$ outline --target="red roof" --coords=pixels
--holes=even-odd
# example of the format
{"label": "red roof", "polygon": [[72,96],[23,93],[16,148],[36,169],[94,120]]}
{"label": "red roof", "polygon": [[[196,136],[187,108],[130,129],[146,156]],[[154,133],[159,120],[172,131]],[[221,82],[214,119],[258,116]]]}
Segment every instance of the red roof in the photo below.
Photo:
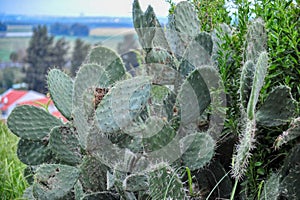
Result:
{"label": "red roof", "polygon": [[[31,98],[26,98],[26,95],[31,93],[29,92],[31,91],[20,90],[16,90],[10,89],[7,91],[1,96],[0,101],[0,107],[2,111],[5,111],[11,106],[15,107],[17,105],[31,105],[35,106],[40,107],[43,105],[47,105],[47,102],[48,104],[50,99],[51,101],[49,105],[54,105],[53,101],[48,97],[41,97],[43,98],[38,97],[38,95],[34,94],[35,100],[26,100],[24,99],[29,99]],[[56,110],[56,107],[55,110],[51,113],[52,115],[62,119],[66,122],[67,120],[60,112]],[[41,96],[43,96],[42,93]]]}
{"label": "red roof", "polygon": [[1,102],[0,102],[3,106],[1,108],[2,111],[5,111],[6,110],[19,99],[27,93],[29,91],[17,90],[9,90],[3,97],[2,95]]}
{"label": "red roof", "polygon": [[69,121],[58,111],[55,111],[51,113],[52,115],[63,120],[65,122]]}

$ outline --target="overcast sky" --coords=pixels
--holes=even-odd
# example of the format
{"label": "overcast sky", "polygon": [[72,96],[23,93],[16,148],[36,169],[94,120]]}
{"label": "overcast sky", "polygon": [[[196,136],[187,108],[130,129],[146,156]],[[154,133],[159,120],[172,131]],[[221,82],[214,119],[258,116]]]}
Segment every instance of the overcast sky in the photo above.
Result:
{"label": "overcast sky", "polygon": [[[48,15],[71,16],[77,16],[81,15],[88,16],[131,16],[132,4],[133,0],[0,0],[0,14],[15,14],[38,15]],[[142,8],[145,10],[150,3],[153,7],[157,16],[167,16],[168,12],[169,5],[163,0],[139,0]],[[176,0],[173,2],[180,2],[180,0]]]}

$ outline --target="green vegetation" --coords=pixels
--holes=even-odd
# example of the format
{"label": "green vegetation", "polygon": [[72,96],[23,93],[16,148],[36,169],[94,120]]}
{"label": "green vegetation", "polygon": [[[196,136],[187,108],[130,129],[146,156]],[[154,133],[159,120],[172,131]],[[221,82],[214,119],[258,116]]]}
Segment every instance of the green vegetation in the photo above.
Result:
{"label": "green vegetation", "polygon": [[120,56],[110,49],[100,46],[92,48],[73,79],[59,69],[53,69],[48,72],[47,81],[50,94],[57,108],[70,121],[63,123],[41,109],[30,106],[20,106],[13,111],[8,120],[8,125],[11,131],[20,138],[17,152],[20,160],[31,167],[30,175],[35,177],[23,197],[66,199],[194,199],[200,198],[215,199],[219,198],[232,199],[300,199],[300,145],[298,140],[300,136],[299,103],[299,4],[292,1],[257,1],[235,0],[237,12],[233,14],[235,20],[229,25],[228,13],[224,7],[224,0],[206,1],[195,0],[176,4],[169,0],[171,7],[167,29],[161,26],[151,6],[144,12],[136,0],[133,4],[133,21],[143,52],[139,55],[141,64],[135,71],[138,76],[134,77],[127,73]]}
{"label": "green vegetation", "polygon": [[23,172],[26,167],[26,165],[21,162],[18,158],[16,153],[17,149],[18,138],[10,132],[4,123],[0,121],[0,198],[4,200],[18,199],[22,196],[23,192],[28,185],[27,181],[24,177]]}
{"label": "green vegetation", "polygon": [[33,30],[33,35],[30,40],[29,46],[26,50],[27,54],[26,55],[25,60],[28,65],[25,70],[25,81],[28,85],[28,89],[34,90],[42,93],[46,93],[45,83],[44,79],[45,75],[50,68],[54,67],[62,68],[65,64],[67,62],[66,57],[69,47],[67,43],[64,38],[59,39],[54,44],[54,37],[48,35],[47,26],[39,26]]}
{"label": "green vegetation", "polygon": [[71,69],[71,73],[72,77],[75,77],[76,73],[80,66],[82,64],[90,49],[90,45],[89,44],[85,44],[81,39],[76,39],[74,49],[72,54]]}
{"label": "green vegetation", "polygon": [[23,79],[24,79],[25,75],[22,71],[22,69],[17,67],[8,67],[10,68],[5,68],[2,70],[0,70],[0,82],[1,94],[2,92],[1,90],[5,91],[6,90],[10,88],[15,83],[22,83]]}

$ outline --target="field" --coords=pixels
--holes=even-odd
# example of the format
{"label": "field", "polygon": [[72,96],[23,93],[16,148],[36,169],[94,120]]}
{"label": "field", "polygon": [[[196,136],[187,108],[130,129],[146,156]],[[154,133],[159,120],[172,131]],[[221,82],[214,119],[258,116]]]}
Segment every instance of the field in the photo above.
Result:
{"label": "field", "polygon": [[11,32],[31,32],[32,28],[32,26],[28,25],[9,25],[7,28],[9,29],[6,31]]}
{"label": "field", "polygon": [[11,53],[15,51],[16,52],[25,50],[29,44],[30,38],[28,37],[9,37],[1,38],[0,36],[0,61],[5,62],[10,60],[9,57]]}
{"label": "field", "polygon": [[[129,28],[96,28],[90,30],[90,36],[86,37],[81,37],[82,40],[93,45],[97,44],[101,44],[110,48],[116,50],[118,43],[122,41],[125,34],[132,33],[135,31]],[[29,44],[30,37],[0,37],[0,62],[6,62],[10,60],[9,57],[12,52],[25,51]],[[11,26],[8,28],[9,32],[27,32],[31,29],[27,26]],[[66,36],[65,39],[70,42],[70,50],[69,55],[71,55],[72,50],[74,46],[74,42],[78,37],[74,37]],[[54,38],[57,39],[61,38],[61,36]]]}

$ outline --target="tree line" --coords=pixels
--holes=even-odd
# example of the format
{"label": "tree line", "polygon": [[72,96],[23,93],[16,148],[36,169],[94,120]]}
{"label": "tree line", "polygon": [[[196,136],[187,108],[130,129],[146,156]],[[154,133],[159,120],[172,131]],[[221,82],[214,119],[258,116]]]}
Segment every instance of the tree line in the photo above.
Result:
{"label": "tree line", "polygon": [[50,33],[53,35],[57,35],[74,36],[88,36],[89,34],[89,30],[88,26],[79,23],[75,23],[71,25],[60,23],[57,22],[57,23],[52,24],[50,27]]}
{"label": "tree line", "polygon": [[[47,26],[38,26],[33,29],[33,35],[30,41],[29,46],[26,51],[27,55],[25,61],[27,65],[24,70],[25,72],[25,81],[28,85],[28,89],[37,91],[42,93],[46,93],[45,76],[49,69],[54,67],[62,69],[66,64],[70,60],[66,57],[70,48],[69,42],[67,42],[63,37],[55,41],[54,36],[48,34]],[[74,49],[73,49],[70,73],[74,76],[78,68],[81,64],[86,56],[90,48],[90,44],[86,44],[81,40],[76,38]]]}

